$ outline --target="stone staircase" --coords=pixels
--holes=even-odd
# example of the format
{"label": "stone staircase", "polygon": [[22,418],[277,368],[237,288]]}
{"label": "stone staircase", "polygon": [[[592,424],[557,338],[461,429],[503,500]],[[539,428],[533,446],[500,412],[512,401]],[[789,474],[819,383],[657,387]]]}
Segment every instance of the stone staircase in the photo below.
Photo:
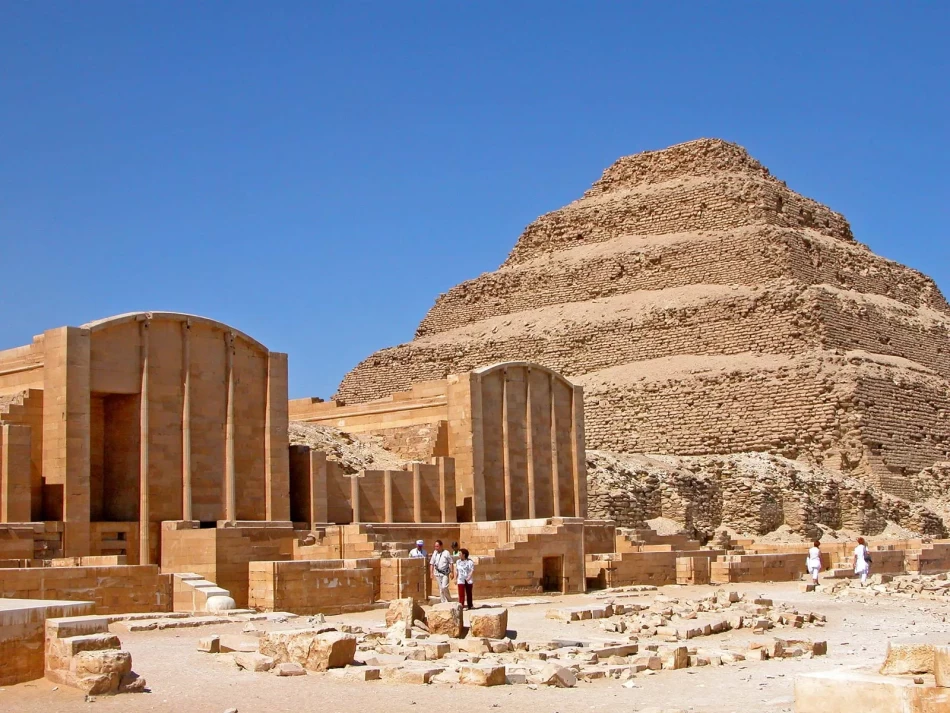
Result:
{"label": "stone staircase", "polygon": [[27,423],[26,419],[37,413],[42,413],[43,389],[26,389],[14,394],[0,396],[0,422],[15,423]]}
{"label": "stone staircase", "polygon": [[701,548],[701,542],[690,539],[686,534],[660,535],[654,530],[649,528],[619,528],[617,532],[617,552],[669,551],[674,550],[697,550]]}
{"label": "stone staircase", "polygon": [[46,622],[45,651],[45,677],[51,681],[79,689],[90,695],[97,695],[144,690],[145,680],[133,673],[131,655],[122,649],[119,638],[109,632],[109,618],[102,616],[81,616],[49,619]]}
{"label": "stone staircase", "polygon": [[[229,590],[223,588],[195,573],[173,573],[173,612],[208,612],[208,600],[214,597],[225,597],[231,599],[230,608],[234,608],[234,602]],[[210,611],[220,611],[213,607]]]}

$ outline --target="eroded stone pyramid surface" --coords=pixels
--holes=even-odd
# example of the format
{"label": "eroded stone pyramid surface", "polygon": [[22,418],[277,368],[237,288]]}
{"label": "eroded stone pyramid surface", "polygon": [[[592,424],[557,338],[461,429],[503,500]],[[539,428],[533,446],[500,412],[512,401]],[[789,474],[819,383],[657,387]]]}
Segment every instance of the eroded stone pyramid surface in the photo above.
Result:
{"label": "eroded stone pyramid surface", "polygon": [[630,453],[701,455],[759,451],[810,462],[906,497],[914,495],[906,477],[950,457],[950,307],[930,277],[877,255],[855,240],[845,217],[791,190],[739,146],[721,140],[705,139],[618,159],[580,199],[531,223],[500,269],[463,283],[438,298],[411,342],[374,353],[345,377],[336,397],[352,403],[380,398],[411,384],[501,360],[522,359],[546,364],[585,386],[587,447]]}

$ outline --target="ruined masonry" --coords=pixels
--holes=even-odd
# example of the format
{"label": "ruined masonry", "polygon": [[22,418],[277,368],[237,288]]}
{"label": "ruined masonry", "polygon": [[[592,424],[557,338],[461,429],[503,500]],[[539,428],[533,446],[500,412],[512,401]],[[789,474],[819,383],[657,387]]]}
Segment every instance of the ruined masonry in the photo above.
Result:
{"label": "ruined masonry", "polygon": [[580,199],[531,223],[499,269],[463,283],[438,298],[411,342],[374,353],[343,378],[336,398],[351,404],[380,398],[416,383],[504,360],[529,360],[557,370],[585,389],[587,448],[619,452],[700,455],[761,451],[808,462],[910,499],[914,493],[907,477],[950,457],[950,307],[930,277],[876,255],[855,240],[845,217],[789,189],[741,147],[719,140],[703,139],[619,159]]}

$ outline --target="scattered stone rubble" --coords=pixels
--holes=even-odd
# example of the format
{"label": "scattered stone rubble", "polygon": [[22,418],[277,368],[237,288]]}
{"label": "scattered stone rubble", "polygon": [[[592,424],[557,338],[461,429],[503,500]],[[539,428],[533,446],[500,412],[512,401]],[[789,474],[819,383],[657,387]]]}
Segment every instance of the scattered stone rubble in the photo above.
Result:
{"label": "scattered stone rubble", "polygon": [[[627,682],[636,676],[697,666],[728,665],[754,658],[759,660],[824,655],[828,644],[797,636],[763,636],[770,631],[822,626],[826,618],[816,613],[804,612],[763,599],[748,599],[734,591],[721,590],[697,600],[656,595],[649,601],[618,602],[625,597],[642,597],[656,588],[643,586],[621,588],[605,593],[613,600],[600,604],[549,609],[547,616],[565,623],[598,620],[601,635],[545,641],[521,641],[508,628],[508,610],[502,607],[473,610],[469,629],[460,626],[462,611],[457,603],[439,604],[424,610],[410,598],[391,602],[384,627],[330,626],[262,633],[257,651],[230,651],[238,667],[257,672],[272,670],[278,675],[297,675],[308,672],[325,672],[354,681],[384,680],[399,683],[492,686],[510,684],[574,688],[579,682],[610,678]],[[743,628],[762,635],[741,648],[724,640],[700,648],[693,640]],[[225,654],[228,649],[219,636],[201,640],[199,650]]]}
{"label": "scattered stone rubble", "polygon": [[857,580],[843,580],[827,586],[826,591],[832,593],[838,598],[887,596],[896,598],[932,600],[950,602],[950,575],[942,573],[931,575],[902,575],[894,576],[883,574],[871,575],[864,586]]}

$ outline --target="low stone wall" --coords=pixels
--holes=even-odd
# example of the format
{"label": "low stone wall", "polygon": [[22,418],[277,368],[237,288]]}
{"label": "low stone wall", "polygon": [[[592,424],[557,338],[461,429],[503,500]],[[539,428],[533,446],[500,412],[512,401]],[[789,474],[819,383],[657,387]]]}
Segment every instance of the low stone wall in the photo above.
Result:
{"label": "low stone wall", "polygon": [[472,551],[476,566],[474,574],[476,597],[494,597],[538,593],[545,591],[568,593],[586,592],[586,582],[584,560],[584,520],[580,518],[553,518],[545,519],[462,524],[459,541]]}
{"label": "low stone wall", "polygon": [[212,528],[198,528],[197,523],[185,521],[168,521],[163,523],[162,536],[162,571],[167,573],[182,572],[196,573],[230,592],[238,607],[248,606],[248,563],[259,561],[266,562],[292,559],[296,535],[290,522],[249,522],[231,526]]}
{"label": "low stone wall", "polygon": [[384,558],[379,561],[380,565],[379,591],[378,599],[386,601],[410,597],[419,601],[424,601],[428,590],[429,571],[427,563],[420,558]]}
{"label": "low stone wall", "polygon": [[23,599],[0,599],[0,686],[11,685],[44,677],[45,664],[44,643],[46,618],[52,618],[92,614],[95,606],[91,601],[72,602],[68,601],[43,601]]}
{"label": "low stone wall", "polygon": [[[806,572],[805,563],[806,552],[797,553],[738,555],[725,555],[710,564],[710,582],[715,584],[755,582],[799,581]],[[822,557],[822,567],[827,570],[832,564],[829,556],[826,552]]]}
{"label": "low stone wall", "polygon": [[708,560],[715,559],[723,551],[711,550],[663,550],[601,554],[587,557],[586,568],[588,582],[592,588],[606,588],[639,584],[646,584],[661,586],[677,583],[677,560],[683,558],[704,558]]}
{"label": "low stone wall", "polygon": [[138,612],[162,612],[171,610],[172,596],[171,576],[161,574],[158,567],[153,565],[130,566],[52,567],[35,567],[15,569],[0,569],[0,597],[27,599],[42,599],[76,601],[94,601],[94,614],[114,614]]}
{"label": "low stone wall", "polygon": [[376,573],[379,567],[379,560],[322,560],[324,561],[254,562],[249,564],[249,584],[248,603],[250,607],[265,611],[286,611],[302,615],[325,614],[335,614],[372,608],[376,600]]}

